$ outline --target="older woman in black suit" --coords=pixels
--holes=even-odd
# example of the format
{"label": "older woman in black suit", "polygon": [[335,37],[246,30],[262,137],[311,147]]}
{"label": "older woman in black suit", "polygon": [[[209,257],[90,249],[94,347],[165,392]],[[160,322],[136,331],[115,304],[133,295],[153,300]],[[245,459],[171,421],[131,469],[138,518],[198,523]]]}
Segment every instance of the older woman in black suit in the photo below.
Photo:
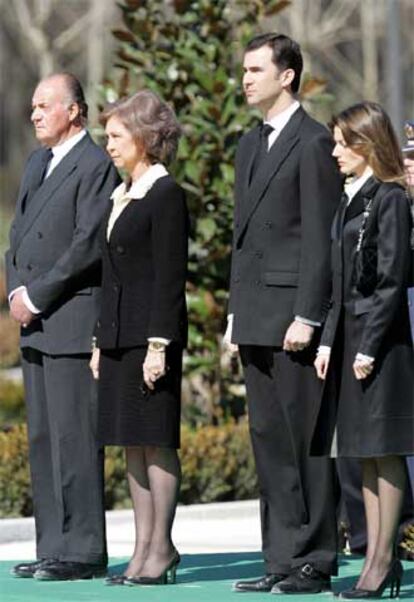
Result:
{"label": "older woman in black suit", "polygon": [[393,596],[398,591],[403,567],[394,557],[394,547],[406,478],[404,456],[414,452],[412,420],[414,416],[414,357],[410,333],[406,291],[409,282],[411,217],[409,201],[404,187],[404,166],[396,137],[388,117],[378,104],[365,102],[346,109],[333,119],[333,131],[336,144],[333,152],[342,173],[353,178],[345,185],[345,195],[333,223],[332,235],[333,300],[326,322],[315,366],[319,377],[325,380],[323,397],[312,446],[312,453],[361,458],[363,471],[363,493],[367,522],[368,547],[364,565],[356,587],[341,594],[345,598],[369,598],[381,595],[388,585]]}
{"label": "older woman in black suit", "polygon": [[164,584],[169,573],[174,581],[179,556],[170,538],[180,481],[180,466],[178,457],[182,350],[186,343],[187,327],[185,292],[188,234],[188,218],[184,194],[163,165],[175,156],[180,131],[173,111],[151,91],[143,90],[133,96],[109,106],[102,115],[107,137],[107,149],[116,166],[125,171],[128,177],[112,194],[113,206],[103,225],[101,237],[103,249],[103,275],[101,308],[96,330],[96,345],[91,364],[95,376],[99,378],[99,405],[98,438],[103,445],[125,445],[128,477],[134,511],[136,536],[135,550],[124,575],[115,575],[108,579],[108,584]]}

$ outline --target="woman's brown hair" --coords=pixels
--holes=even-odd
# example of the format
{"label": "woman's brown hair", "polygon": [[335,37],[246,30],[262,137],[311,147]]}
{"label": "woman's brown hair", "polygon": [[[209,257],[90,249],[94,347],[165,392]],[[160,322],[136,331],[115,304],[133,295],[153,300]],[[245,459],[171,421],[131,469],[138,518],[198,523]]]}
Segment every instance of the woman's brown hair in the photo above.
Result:
{"label": "woman's brown hair", "polygon": [[108,120],[113,116],[118,117],[130,132],[137,143],[143,144],[147,156],[151,163],[169,163],[174,159],[176,154],[181,130],[176,118],[174,111],[151,90],[144,89],[129,97],[122,98],[104,108],[100,116],[100,123],[105,126]]}
{"label": "woman's brown hair", "polygon": [[364,158],[373,171],[375,177],[379,180],[385,182],[397,182],[405,186],[405,180],[403,159],[398,140],[390,119],[388,115],[378,103],[365,101],[354,105],[333,116],[330,125],[332,132],[335,126],[339,128],[347,145],[355,152]]}

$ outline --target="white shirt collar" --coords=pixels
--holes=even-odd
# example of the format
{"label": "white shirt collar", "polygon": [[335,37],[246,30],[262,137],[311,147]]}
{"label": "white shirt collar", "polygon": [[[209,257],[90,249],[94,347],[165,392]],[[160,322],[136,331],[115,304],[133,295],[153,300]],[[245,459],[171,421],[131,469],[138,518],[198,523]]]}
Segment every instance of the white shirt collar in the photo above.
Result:
{"label": "white shirt collar", "polygon": [[277,133],[280,133],[283,128],[285,127],[292,116],[300,107],[300,103],[295,100],[291,105],[281,112],[279,113],[269,120],[264,121],[271,125]]}
{"label": "white shirt collar", "polygon": [[116,200],[121,198],[138,199],[143,198],[152,187],[157,180],[168,175],[168,172],[162,164],[157,163],[153,165],[140,177],[130,186],[129,190],[126,189],[126,184],[122,183],[114,190],[111,196],[111,199]]}
{"label": "white shirt collar", "polygon": [[86,129],[82,129],[81,131],[76,134],[72,136],[64,142],[62,144],[51,147],[52,152],[53,154],[53,158],[59,161],[70,152],[69,151],[87,134]]}
{"label": "white shirt collar", "polygon": [[346,183],[344,188],[349,200],[348,204],[357,193],[373,174],[372,168],[367,167],[363,174],[359,177],[354,177],[353,179]]}

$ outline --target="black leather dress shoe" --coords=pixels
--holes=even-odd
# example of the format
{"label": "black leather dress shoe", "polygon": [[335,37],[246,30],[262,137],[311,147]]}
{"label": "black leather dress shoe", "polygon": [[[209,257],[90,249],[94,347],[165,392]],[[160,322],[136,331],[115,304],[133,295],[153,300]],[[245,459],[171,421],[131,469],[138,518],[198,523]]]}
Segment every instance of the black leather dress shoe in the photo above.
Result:
{"label": "black leather dress shoe", "polygon": [[293,571],[289,576],[275,584],[271,591],[272,594],[312,594],[332,591],[331,590],[331,585],[330,576],[316,569],[311,564],[307,564]]}
{"label": "black leather dress shoe", "polygon": [[88,579],[96,577],[105,577],[107,572],[106,566],[99,564],[95,564],[75,562],[70,562],[60,561],[48,566],[39,568],[34,574],[34,578],[37,580],[52,581],[58,581]]}
{"label": "black leather dress shoe", "polygon": [[50,559],[42,559],[31,562],[26,562],[15,565],[11,570],[11,574],[17,577],[22,578],[32,578],[37,570],[46,567],[51,564],[55,564],[56,560]]}
{"label": "black leather dress shoe", "polygon": [[245,580],[238,581],[233,584],[232,590],[236,592],[270,592],[275,584],[282,580],[286,578],[285,574],[268,573],[264,576],[257,579],[248,580],[244,581]]}

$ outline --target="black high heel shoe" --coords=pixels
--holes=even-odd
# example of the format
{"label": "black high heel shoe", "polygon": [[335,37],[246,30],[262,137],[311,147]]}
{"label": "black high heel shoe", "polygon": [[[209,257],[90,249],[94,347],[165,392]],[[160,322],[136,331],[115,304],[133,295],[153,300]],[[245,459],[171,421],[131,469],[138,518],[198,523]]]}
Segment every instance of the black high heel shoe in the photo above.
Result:
{"label": "black high heel shoe", "polygon": [[399,560],[394,560],[391,565],[387,573],[377,589],[375,590],[370,590],[359,588],[354,588],[344,591],[339,594],[339,598],[352,599],[372,599],[381,597],[387,587],[390,587],[390,591],[389,598],[399,598],[400,589],[403,573],[403,566]]}
{"label": "black high heel shoe", "polygon": [[164,570],[159,576],[155,577],[146,576],[130,577],[125,578],[124,583],[126,585],[167,585],[168,583],[173,584],[176,582],[176,575],[177,567],[181,559],[179,554],[176,549],[173,557],[167,566]]}

